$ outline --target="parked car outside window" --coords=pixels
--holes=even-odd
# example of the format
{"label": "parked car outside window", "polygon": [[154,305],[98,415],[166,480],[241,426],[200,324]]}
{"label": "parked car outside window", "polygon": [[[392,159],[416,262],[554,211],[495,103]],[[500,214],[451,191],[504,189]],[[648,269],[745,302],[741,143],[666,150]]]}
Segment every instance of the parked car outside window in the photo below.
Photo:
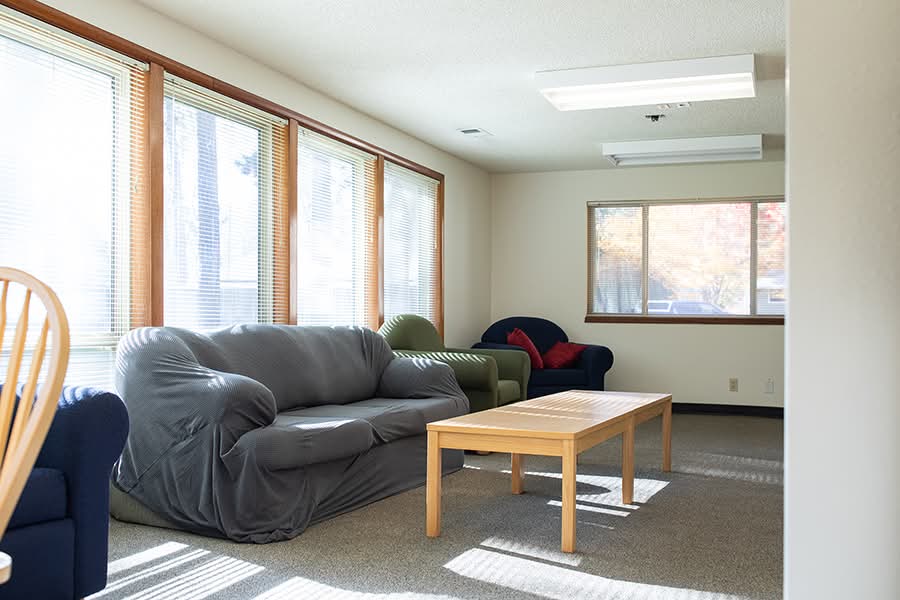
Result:
{"label": "parked car outside window", "polygon": [[651,314],[729,314],[717,306],[708,302],[690,301],[648,301],[648,313]]}

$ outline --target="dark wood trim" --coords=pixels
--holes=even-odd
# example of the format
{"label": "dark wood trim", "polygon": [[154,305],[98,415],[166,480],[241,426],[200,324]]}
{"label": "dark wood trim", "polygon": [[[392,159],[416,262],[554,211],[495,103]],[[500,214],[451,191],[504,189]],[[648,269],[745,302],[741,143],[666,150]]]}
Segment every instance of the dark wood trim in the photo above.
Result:
{"label": "dark wood trim", "polygon": [[273,290],[272,307],[272,319],[275,324],[290,324],[291,294],[291,270],[290,218],[292,185],[291,176],[290,121],[278,129],[272,140],[272,154],[274,161],[272,187],[273,191],[272,220],[273,258],[271,266],[271,273]]}
{"label": "dark wood trim", "polygon": [[422,174],[443,181],[441,173],[330,126],[291,109],[209,75],[123,38],[47,5],[33,0],[0,0],[1,4],[34,18],[91,41],[119,53],[141,61],[159,65],[167,72],[218,93],[283,118],[296,120],[302,126],[364,151],[385,157],[395,163]]}
{"label": "dark wood trim", "polygon": [[586,272],[587,277],[586,296],[586,313],[589,314],[593,307],[593,300],[592,296],[594,280],[593,282],[592,255],[594,249],[591,247],[592,236],[592,209],[589,203],[586,206],[586,221],[587,225],[586,232],[586,240],[585,245],[587,249],[586,256],[586,263],[587,267]]}
{"label": "dark wood trim", "polygon": [[708,414],[729,415],[752,416],[772,418],[784,418],[784,407],[757,406],[743,405],[709,404],[695,403],[673,403],[673,412],[684,414]]}
{"label": "dark wood trim", "polygon": [[299,242],[298,201],[298,122],[294,119],[290,119],[288,124],[287,147],[286,157],[287,163],[287,199],[288,251],[289,306],[288,323],[295,326],[298,320],[299,266],[298,246]]}
{"label": "dark wood trim", "polygon": [[151,300],[150,321],[151,326],[162,326],[164,321],[164,143],[164,70],[159,64],[151,64],[148,78],[147,111],[149,149],[150,195],[150,280],[150,296]]}
{"label": "dark wood trim", "polygon": [[143,327],[151,325],[152,305],[151,291],[152,287],[151,260],[152,239],[151,235],[150,184],[151,179],[149,149],[149,120],[145,111],[149,101],[149,73],[141,72],[133,72],[131,76],[131,108],[134,113],[142,114],[142,118],[134,118],[131,122],[130,145],[130,174],[131,182],[130,225],[130,308],[129,323],[131,328]]}
{"label": "dark wood trim", "polygon": [[436,317],[437,321],[436,327],[442,340],[444,339],[444,282],[443,278],[444,274],[443,264],[444,228],[444,192],[445,184],[442,176],[437,187],[437,220],[436,229],[437,265],[436,263],[438,293],[437,295]]}
{"label": "dark wood trim", "polygon": [[772,203],[785,202],[785,194],[776,195],[744,196],[705,197],[701,196],[663,199],[657,198],[587,201],[588,206],[600,208],[607,207],[626,207],[662,205],[697,204],[726,204],[749,203]]}
{"label": "dark wood trim", "polygon": [[378,156],[376,160],[374,193],[375,197],[374,231],[375,235],[375,247],[373,255],[374,263],[372,267],[374,271],[375,291],[370,309],[376,320],[374,329],[380,329],[385,320],[384,285],[384,269],[385,247],[384,241],[385,233],[384,221],[385,209],[385,188],[384,184],[385,170],[384,156]]}
{"label": "dark wood trim", "polygon": [[675,316],[639,315],[587,314],[584,323],[654,323],[677,324],[705,324],[728,325],[784,325],[785,319],[781,316],[723,316],[719,317],[694,315]]}

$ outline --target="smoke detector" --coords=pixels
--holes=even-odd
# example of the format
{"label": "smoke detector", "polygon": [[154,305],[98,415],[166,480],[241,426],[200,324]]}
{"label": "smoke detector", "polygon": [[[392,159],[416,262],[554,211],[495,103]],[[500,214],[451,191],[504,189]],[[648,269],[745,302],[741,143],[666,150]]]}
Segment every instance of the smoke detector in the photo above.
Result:
{"label": "smoke detector", "polygon": [[479,128],[464,128],[456,130],[467,137],[480,137],[491,136],[492,134],[486,130]]}

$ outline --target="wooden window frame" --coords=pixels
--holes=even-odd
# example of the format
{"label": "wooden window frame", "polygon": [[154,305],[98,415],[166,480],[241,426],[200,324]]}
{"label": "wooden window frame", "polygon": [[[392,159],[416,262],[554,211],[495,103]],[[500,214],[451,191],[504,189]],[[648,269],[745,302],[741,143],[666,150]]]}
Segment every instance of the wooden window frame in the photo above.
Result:
{"label": "wooden window frame", "polygon": [[[746,203],[757,207],[760,203],[779,202],[786,201],[783,195],[772,196],[673,199],[660,200],[605,201],[588,202],[586,206],[587,224],[586,230],[587,266],[587,286],[585,323],[639,323],[729,325],[784,325],[786,318],[782,315],[725,315],[721,316],[697,315],[667,316],[647,314],[648,292],[648,238],[647,234],[649,207],[657,205],[711,204]],[[591,268],[592,263],[591,256],[592,250],[590,243],[592,222],[591,217],[592,209],[600,207],[623,207],[642,208],[642,314],[592,313],[593,301],[591,286],[592,277]],[[756,302],[755,295],[758,276],[756,267],[758,258],[757,237],[757,210],[751,210],[750,230],[750,291],[751,295],[750,304],[751,313],[756,313]]]}
{"label": "wooden window frame", "polygon": [[139,317],[132,327],[164,325],[163,296],[163,172],[163,81],[167,73],[288,121],[286,141],[287,180],[278,186],[279,196],[275,209],[285,214],[288,231],[274,231],[276,252],[287,253],[286,262],[290,269],[288,284],[275,289],[274,315],[276,323],[296,324],[298,263],[297,256],[297,128],[303,127],[376,156],[380,165],[375,192],[380,209],[377,216],[378,297],[368,301],[378,303],[378,327],[383,323],[383,207],[384,203],[383,162],[387,160],[438,181],[438,280],[439,290],[436,326],[442,337],[444,332],[443,237],[444,194],[445,176],[441,173],[277,103],[209,75],[36,0],[0,0],[1,5],[74,35],[149,65],[148,81],[145,89],[147,116],[144,131],[134,132],[146,141],[143,180],[134,200],[145,204],[148,222],[132,224],[133,229],[148,241],[140,256],[132,256],[132,264],[148,265],[138,271],[132,285],[132,291],[141,291],[149,300],[135,312]]}

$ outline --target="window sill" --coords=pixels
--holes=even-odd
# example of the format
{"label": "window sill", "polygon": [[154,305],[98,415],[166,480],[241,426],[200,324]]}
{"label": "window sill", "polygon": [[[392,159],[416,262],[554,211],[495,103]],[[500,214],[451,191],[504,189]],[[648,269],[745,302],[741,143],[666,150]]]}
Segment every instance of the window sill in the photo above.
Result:
{"label": "window sill", "polygon": [[674,316],[626,314],[588,314],[585,318],[585,323],[653,323],[676,324],[710,324],[733,325],[784,325],[785,320],[783,316],[734,316],[730,315],[724,316],[692,315]]}

